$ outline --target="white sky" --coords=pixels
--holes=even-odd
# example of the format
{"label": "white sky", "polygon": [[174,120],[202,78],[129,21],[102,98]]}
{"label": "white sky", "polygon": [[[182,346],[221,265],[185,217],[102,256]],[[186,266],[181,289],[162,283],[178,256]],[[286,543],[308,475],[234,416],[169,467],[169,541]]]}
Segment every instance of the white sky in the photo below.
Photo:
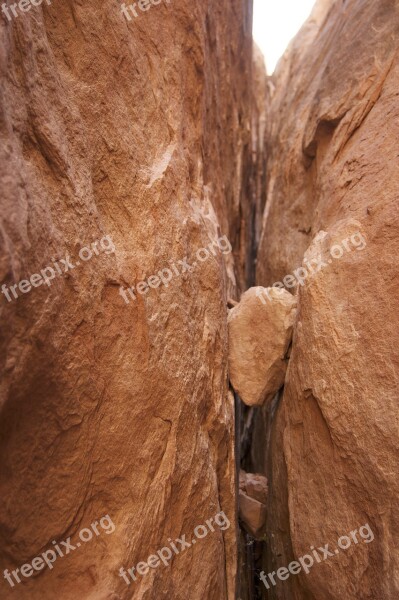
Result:
{"label": "white sky", "polygon": [[287,47],[290,41],[299,30],[309,15],[315,3],[315,0],[254,0],[254,10],[253,37],[265,56],[267,70],[270,75],[273,72],[278,61]]}

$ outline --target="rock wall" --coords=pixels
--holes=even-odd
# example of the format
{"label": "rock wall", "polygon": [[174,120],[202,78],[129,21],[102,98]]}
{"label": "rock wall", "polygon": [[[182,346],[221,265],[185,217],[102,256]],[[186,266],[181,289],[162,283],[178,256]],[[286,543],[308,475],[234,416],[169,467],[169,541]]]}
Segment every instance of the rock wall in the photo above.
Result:
{"label": "rock wall", "polygon": [[[257,413],[252,449],[252,468],[266,474],[269,482],[267,540],[262,567],[266,573],[288,566],[291,561],[327,544],[334,555],[315,563],[307,574],[303,572],[262,588],[264,597],[281,600],[395,600],[399,595],[399,517],[397,508],[399,439],[398,402],[399,355],[397,337],[399,315],[394,303],[399,291],[397,257],[399,251],[398,166],[399,69],[398,54],[399,15],[397,4],[392,1],[338,0],[318,3],[311,19],[293,42],[271,82],[271,101],[267,132],[268,162],[268,194],[257,268],[257,285],[269,286],[280,281],[293,292],[298,287],[298,314],[294,331],[293,346],[284,389],[273,405]],[[341,536],[349,536],[351,546],[345,549],[336,545]],[[374,536],[362,529],[367,523]],[[357,529],[357,544],[351,533]],[[341,546],[349,544],[342,537]]]}
{"label": "rock wall", "polygon": [[[227,393],[227,352],[226,299],[244,289],[252,271],[254,214],[262,205],[252,150],[264,144],[257,134],[264,128],[264,107],[254,102],[251,30],[252,8],[250,0],[161,2],[128,21],[115,1],[55,1],[36,6],[9,21],[4,14],[0,32],[1,121],[1,276],[0,323],[1,411],[0,524],[1,570],[19,568],[69,536],[75,545],[79,531],[108,514],[114,526],[47,567],[24,576],[13,586],[2,578],[0,596],[22,600],[123,599],[234,599],[236,567],[236,493],[233,401]],[[217,527],[193,547],[127,585],[117,570],[134,566],[184,534],[190,541],[194,529],[223,510],[231,527]],[[257,70],[256,89],[263,89],[264,76]]]}
{"label": "rock wall", "polygon": [[[0,234],[0,540],[1,598],[24,600],[125,600],[129,599],[252,600],[261,596],[277,600],[397,600],[399,589],[398,510],[398,346],[395,342],[399,213],[397,207],[398,63],[399,10],[393,0],[319,0],[311,18],[293,42],[273,78],[266,80],[263,62],[251,41],[252,0],[143,1],[137,14],[113,1],[22,3],[26,8],[10,18],[3,10],[0,34],[0,179],[2,188]],[[298,298],[292,348],[282,358],[289,361],[284,389],[262,408],[244,407],[228,392],[227,303],[255,284],[260,286],[285,287]],[[237,521],[238,480],[235,448],[240,442],[246,481],[241,495],[251,499],[248,480],[264,481],[260,512],[267,517],[265,537],[261,526],[239,532]],[[258,572],[271,573],[308,554],[314,563],[309,570],[263,586]],[[332,553],[322,559],[326,543]]]}

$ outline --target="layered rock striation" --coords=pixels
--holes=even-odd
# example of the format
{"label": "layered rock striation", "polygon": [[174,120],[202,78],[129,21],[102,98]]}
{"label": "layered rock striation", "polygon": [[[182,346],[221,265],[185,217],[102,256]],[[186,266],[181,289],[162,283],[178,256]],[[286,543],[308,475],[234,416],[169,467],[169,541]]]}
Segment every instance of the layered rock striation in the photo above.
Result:
{"label": "layered rock striation", "polygon": [[[233,600],[235,594],[237,509],[234,445],[234,406],[228,393],[226,299],[245,289],[247,256],[252,254],[253,209],[257,203],[252,147],[258,145],[262,104],[254,101],[250,2],[246,0],[153,3],[150,10],[128,20],[117,2],[45,2],[2,22],[0,38],[1,115],[1,178],[0,283],[6,286],[0,305],[0,364],[1,372],[0,569],[17,569],[65,538],[75,543],[80,530],[108,514],[116,527],[46,567],[14,582],[14,588],[2,578],[0,598],[26,600],[205,598],[212,600]],[[221,511],[229,518],[229,528],[217,527],[190,549],[127,584],[119,574],[185,534],[189,540],[195,528]],[[257,66],[256,84],[260,90],[265,78]]]}
{"label": "layered rock striation", "polygon": [[[268,543],[263,562],[265,573],[273,571],[327,543],[333,556],[314,565],[308,575],[303,571],[269,587],[267,598],[283,600],[393,600],[399,596],[399,515],[397,510],[399,451],[398,390],[399,358],[396,336],[399,323],[393,300],[398,294],[399,217],[397,195],[399,177],[397,148],[399,107],[397,92],[399,76],[398,48],[399,13],[394,1],[319,1],[312,16],[284,56],[272,81],[273,87],[267,133],[268,159],[268,194],[257,268],[257,285],[270,286],[298,268],[304,268],[303,282],[298,287],[298,315],[294,330],[293,345],[283,396],[257,420],[253,441],[253,468],[267,475],[270,485],[267,528]],[[374,534],[354,541],[351,532],[367,525]],[[344,539],[339,546],[340,536],[349,536],[349,547]]]}

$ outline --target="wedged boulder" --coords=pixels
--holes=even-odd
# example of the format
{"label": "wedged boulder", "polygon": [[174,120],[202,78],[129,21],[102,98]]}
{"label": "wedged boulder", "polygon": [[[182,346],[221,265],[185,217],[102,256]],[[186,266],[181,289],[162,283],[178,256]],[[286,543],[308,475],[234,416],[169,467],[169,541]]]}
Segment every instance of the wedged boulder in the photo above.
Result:
{"label": "wedged boulder", "polygon": [[230,310],[228,318],[229,336],[229,367],[230,381],[244,403],[250,406],[259,406],[271,400],[279,388],[283,385],[288,361],[286,356],[291,339],[296,312],[296,298],[285,290],[276,288],[264,288],[259,286],[251,288],[244,293],[239,304]]}
{"label": "wedged boulder", "polygon": [[258,538],[262,535],[266,519],[266,506],[268,490],[267,480],[264,476],[257,474],[247,473],[241,469],[239,483],[239,518],[244,527],[253,537]]}

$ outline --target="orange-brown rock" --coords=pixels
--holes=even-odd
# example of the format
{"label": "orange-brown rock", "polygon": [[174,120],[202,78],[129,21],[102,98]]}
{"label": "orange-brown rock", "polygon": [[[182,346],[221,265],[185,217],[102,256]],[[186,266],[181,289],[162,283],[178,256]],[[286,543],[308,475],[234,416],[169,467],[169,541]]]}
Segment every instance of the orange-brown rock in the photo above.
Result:
{"label": "orange-brown rock", "polygon": [[[252,145],[259,129],[257,111],[250,113],[253,100],[252,74],[251,3],[247,0],[161,2],[127,22],[117,1],[55,1],[34,6],[11,21],[3,17],[0,38],[1,118],[0,178],[1,182],[0,283],[10,287],[65,259],[74,265],[64,273],[29,290],[24,282],[17,298],[0,297],[0,450],[0,570],[18,568],[68,536],[74,544],[80,529],[108,514],[117,528],[112,534],[101,535],[47,567],[12,587],[1,577],[0,596],[3,600],[150,599],[234,600],[236,563],[236,511],[233,404],[227,390],[227,341],[226,300],[239,294],[235,281],[246,281],[244,259],[252,246]],[[227,513],[231,527],[215,531],[176,557],[168,568],[162,565],[127,585],[117,571],[143,561],[174,539],[191,533],[221,510]],[[77,267],[79,250],[108,236],[112,243],[108,247]],[[227,245],[196,260],[196,252],[226,234],[240,260],[236,263]],[[172,268],[173,280],[160,286],[155,275],[163,269]],[[134,285],[135,297],[125,290]]]}
{"label": "orange-brown rock", "polygon": [[272,399],[275,394],[283,384],[287,366],[286,354],[291,340],[296,311],[296,299],[284,289],[255,287],[246,291],[242,296],[239,304],[230,310],[228,318],[229,336],[229,371],[230,381],[244,403],[250,406],[259,406]]}
{"label": "orange-brown rock", "polygon": [[[321,258],[327,264],[298,288],[298,316],[283,396],[272,410],[264,410],[265,422],[257,421],[253,450],[254,468],[266,474],[273,482],[269,495],[267,531],[270,536],[263,567],[266,573],[288,565],[294,559],[309,553],[310,548],[328,545],[335,555],[313,566],[309,574],[300,573],[271,587],[267,597],[276,600],[394,600],[399,597],[399,513],[397,509],[399,458],[398,386],[399,376],[399,314],[394,305],[399,292],[397,257],[399,252],[398,161],[399,10],[393,1],[345,1],[319,2],[312,18],[292,44],[275,75],[268,134],[269,160],[268,198],[257,272],[257,284],[267,286],[282,278],[310,258]],[[368,524],[374,535],[355,543],[350,533]],[[350,536],[350,547],[335,554],[340,536]],[[341,257],[330,253],[333,246],[344,248]],[[273,423],[268,431],[267,418]]]}
{"label": "orange-brown rock", "polygon": [[268,491],[267,479],[263,476],[258,474],[247,473],[240,469],[239,484],[239,517],[246,530],[255,538],[260,537],[264,532],[264,527],[266,519],[266,506]]}
{"label": "orange-brown rock", "polygon": [[245,492],[249,496],[264,504],[266,504],[268,492],[268,485],[267,480],[264,476],[260,474],[248,473],[241,469],[239,476],[239,489]]}

